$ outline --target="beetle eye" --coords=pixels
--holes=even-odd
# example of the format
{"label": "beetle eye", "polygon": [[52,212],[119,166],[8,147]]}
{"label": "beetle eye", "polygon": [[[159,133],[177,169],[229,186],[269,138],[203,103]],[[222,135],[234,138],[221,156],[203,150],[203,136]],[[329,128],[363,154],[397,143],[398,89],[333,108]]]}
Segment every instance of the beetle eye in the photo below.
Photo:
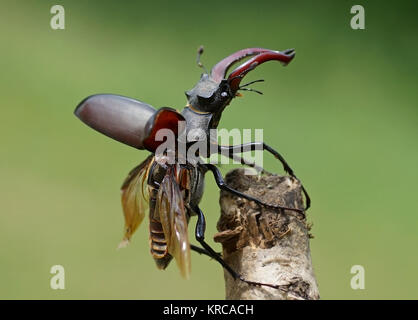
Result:
{"label": "beetle eye", "polygon": [[221,95],[223,97],[227,97],[228,96],[227,92],[222,92]]}

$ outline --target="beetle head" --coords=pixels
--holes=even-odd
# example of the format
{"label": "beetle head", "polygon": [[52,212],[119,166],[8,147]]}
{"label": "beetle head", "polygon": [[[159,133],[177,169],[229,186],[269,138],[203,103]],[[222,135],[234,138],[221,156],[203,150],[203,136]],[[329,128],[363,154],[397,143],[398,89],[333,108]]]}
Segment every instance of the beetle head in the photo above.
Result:
{"label": "beetle head", "polygon": [[[234,97],[238,95],[238,90],[242,89],[240,86],[240,82],[248,72],[254,69],[259,65],[270,60],[276,60],[282,62],[285,66],[292,60],[295,54],[294,49],[289,49],[282,52],[259,48],[248,48],[236,52],[225,58],[216,64],[212,69],[210,73],[207,72],[203,73],[198,83],[190,90],[185,93],[190,107],[198,112],[218,114],[221,113]],[[226,77],[228,69],[235,63],[247,57],[254,57],[242,64],[234,70]],[[203,52],[203,48],[199,48],[199,56]]]}
{"label": "beetle head", "polygon": [[206,73],[203,73],[199,81],[194,88],[190,90],[185,93],[188,100],[189,105],[196,110],[202,112],[207,112],[214,113],[220,109],[222,109],[230,102],[234,95],[228,82],[226,79],[221,80],[219,83],[213,80],[211,76]]}

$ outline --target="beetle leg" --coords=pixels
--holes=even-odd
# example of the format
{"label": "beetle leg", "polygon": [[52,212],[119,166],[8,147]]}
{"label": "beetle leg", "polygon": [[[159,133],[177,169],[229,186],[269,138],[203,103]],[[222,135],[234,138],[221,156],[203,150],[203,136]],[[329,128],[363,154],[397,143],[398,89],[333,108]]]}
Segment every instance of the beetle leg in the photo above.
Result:
{"label": "beetle leg", "polygon": [[255,169],[259,174],[272,174],[260,166],[258,166],[255,162],[251,162],[243,157],[235,154],[231,152],[232,153],[228,153],[228,157],[233,160],[239,162],[243,165],[246,165],[250,167]]}
{"label": "beetle leg", "polygon": [[[211,259],[212,257],[211,253],[207,250],[205,249],[192,244],[190,246],[191,250],[192,250],[200,254],[203,254],[209,256]],[[220,255],[219,252],[218,255]]]}
{"label": "beetle leg", "polygon": [[[208,255],[222,265],[223,268],[227,270],[234,279],[237,279],[250,285],[261,286],[266,286],[277,289],[279,289],[282,287],[280,285],[276,285],[258,282],[246,280],[243,276],[238,273],[231,268],[220,255],[213,250],[205,241],[205,232],[206,224],[204,214],[198,206],[195,206],[193,209],[196,213],[198,217],[198,221],[197,221],[195,233],[196,239],[203,247],[207,251]],[[203,249],[196,247],[200,250]]]}
{"label": "beetle leg", "polygon": [[212,172],[214,176],[216,182],[219,188],[223,190],[227,191],[237,196],[248,200],[253,201],[259,205],[269,208],[273,209],[286,210],[294,211],[302,215],[305,217],[304,209],[292,208],[278,205],[270,204],[266,203],[259,199],[244,193],[232,188],[226,184],[218,168],[212,164],[200,164],[204,167]]}
{"label": "beetle leg", "polygon": [[[289,175],[298,180],[300,180],[296,176],[291,168],[283,157],[274,149],[263,142],[251,142],[243,144],[234,146],[218,146],[218,153],[223,154],[224,152],[228,152],[228,155],[231,159],[235,153],[239,153],[243,152],[259,150],[265,150],[274,155],[275,158],[279,160],[282,164],[284,169]],[[311,204],[310,198],[306,190],[302,184],[301,186],[302,190],[305,196],[306,202],[306,206],[305,211],[309,208]]]}

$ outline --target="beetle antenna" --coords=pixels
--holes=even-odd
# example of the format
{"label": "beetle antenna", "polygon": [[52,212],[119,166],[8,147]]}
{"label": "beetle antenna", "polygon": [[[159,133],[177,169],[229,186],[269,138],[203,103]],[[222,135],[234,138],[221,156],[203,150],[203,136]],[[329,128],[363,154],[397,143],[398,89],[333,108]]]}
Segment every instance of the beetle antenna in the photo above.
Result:
{"label": "beetle antenna", "polygon": [[241,88],[245,87],[254,83],[260,82],[264,82],[266,80],[262,79],[258,79],[260,80],[255,80],[240,86],[240,88]]}
{"label": "beetle antenna", "polygon": [[251,88],[244,88],[240,87],[238,90],[250,91],[255,92],[261,95],[263,94],[262,92]]}
{"label": "beetle antenna", "polygon": [[197,57],[197,65],[201,68],[206,72],[207,75],[208,73],[208,71],[207,70],[201,62],[200,60],[202,53],[203,55],[204,49],[203,45],[202,45],[198,48]]}

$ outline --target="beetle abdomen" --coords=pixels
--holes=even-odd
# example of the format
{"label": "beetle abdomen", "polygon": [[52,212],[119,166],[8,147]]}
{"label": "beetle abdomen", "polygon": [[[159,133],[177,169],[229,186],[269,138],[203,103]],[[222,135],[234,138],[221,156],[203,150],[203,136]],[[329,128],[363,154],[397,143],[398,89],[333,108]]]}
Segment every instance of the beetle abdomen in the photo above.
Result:
{"label": "beetle abdomen", "polygon": [[160,222],[154,219],[150,219],[150,251],[159,269],[165,269],[168,265],[172,258],[172,257],[168,252],[167,242]]}

